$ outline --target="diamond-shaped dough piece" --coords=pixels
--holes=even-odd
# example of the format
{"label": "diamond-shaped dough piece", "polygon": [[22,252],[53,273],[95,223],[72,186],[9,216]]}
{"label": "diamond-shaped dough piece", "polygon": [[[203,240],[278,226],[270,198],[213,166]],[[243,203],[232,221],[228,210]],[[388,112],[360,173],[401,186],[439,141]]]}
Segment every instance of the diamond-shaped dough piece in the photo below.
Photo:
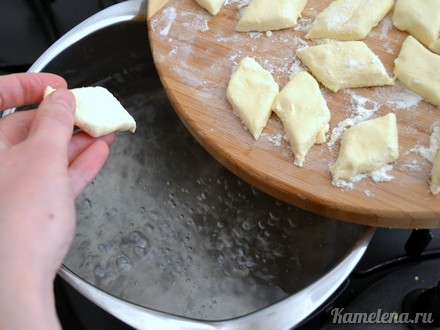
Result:
{"label": "diamond-shaped dough piece", "polygon": [[291,146],[291,149],[295,156],[295,165],[302,167],[306,156],[313,145],[324,143],[326,139],[325,135],[329,128],[330,112],[320,90],[318,83],[309,73],[303,71],[296,74],[282,90],[276,98],[272,108],[281,120],[288,140]]}
{"label": "diamond-shaped dough piece", "polygon": [[[69,90],[74,94],[76,100],[75,121],[75,125],[82,130],[93,137],[100,137],[116,131],[130,131],[134,133],[136,129],[136,123],[134,119],[114,96],[104,87],[83,87]],[[45,97],[54,91],[52,87],[47,87],[44,94]]]}
{"label": "diamond-shaped dough piece", "polygon": [[392,18],[394,26],[401,30],[408,32],[426,46],[428,46],[440,37],[440,0],[397,0]]}
{"label": "diamond-shaped dough piece", "polygon": [[431,173],[431,177],[430,190],[432,194],[436,195],[440,193],[440,151],[437,151],[437,153],[433,163],[433,167]]}
{"label": "diamond-shaped dough piece", "polygon": [[424,98],[431,103],[437,106],[440,106],[440,56],[431,52],[426,48],[412,36],[408,36],[403,43],[399,54],[395,61],[395,66],[394,73],[397,79],[399,80],[408,88]]}
{"label": "diamond-shaped dough piece", "polygon": [[392,112],[384,116],[362,122],[346,130],[342,136],[341,145],[338,157],[335,163],[330,169],[334,180],[349,180],[360,174],[369,173],[379,169],[383,166],[398,159],[398,136],[396,118]]}
{"label": "diamond-shaped dough piece", "polygon": [[274,80],[271,74],[260,66],[252,57],[245,57],[240,62],[236,70],[231,77],[227,89],[226,95],[228,100],[237,114],[256,140],[258,139],[266,124],[271,114],[271,108],[275,98],[279,91],[278,85]]}
{"label": "diamond-shaped dough piece", "polygon": [[432,51],[438,54],[440,54],[440,39],[438,40],[437,40],[430,44],[429,47]]}
{"label": "diamond-shaped dough piece", "polygon": [[320,13],[316,17],[309,32],[305,37],[309,39],[318,39],[327,38],[347,41],[358,40],[362,40],[368,35],[372,28],[376,26],[394,6],[394,0],[336,0]]}
{"label": "diamond-shaped dough piece", "polygon": [[296,25],[299,18],[308,0],[252,0],[248,7],[245,10],[236,27],[236,30],[240,32],[248,32],[252,31],[261,32],[290,28]]}
{"label": "diamond-shaped dough piece", "polygon": [[363,41],[349,41],[347,42],[335,42],[304,48],[297,51],[297,55],[301,60],[310,70],[317,80],[331,90],[335,92],[345,88],[369,87],[376,86],[390,85],[394,84],[394,80],[388,75],[381,61],[367,46]]}
{"label": "diamond-shaped dough piece", "polygon": [[226,0],[195,0],[199,5],[213,15],[217,15],[219,13],[222,6],[225,1]]}

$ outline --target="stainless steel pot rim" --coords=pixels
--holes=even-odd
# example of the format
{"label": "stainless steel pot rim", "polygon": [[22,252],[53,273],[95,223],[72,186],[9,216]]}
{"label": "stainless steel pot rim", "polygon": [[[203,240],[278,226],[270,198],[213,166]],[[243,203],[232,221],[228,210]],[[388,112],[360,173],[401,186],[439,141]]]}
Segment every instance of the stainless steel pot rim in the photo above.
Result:
{"label": "stainless steel pot rim", "polygon": [[374,227],[365,227],[351,251],[330,271],[314,283],[295,294],[290,296],[275,304],[250,314],[230,320],[216,321],[194,320],[153,310],[124,301],[109,294],[80,279],[66,267],[62,266],[58,274],[75,289],[103,309],[129,325],[137,329],[159,329],[165,327],[169,329],[201,329],[205,330],[218,329],[238,330],[245,329],[288,329],[298,324],[305,319],[327,300],[346,279],[364,254],[375,231]]}
{"label": "stainless steel pot rim", "polygon": [[[58,40],[41,55],[33,64],[29,69],[28,72],[40,72],[45,66],[62,52],[66,48],[92,33],[109,26],[121,22],[129,21],[135,19],[146,20],[146,12],[147,0],[130,0],[128,1],[113,5],[88,18],[68,32]],[[15,111],[15,108],[4,111],[2,116],[5,116]]]}

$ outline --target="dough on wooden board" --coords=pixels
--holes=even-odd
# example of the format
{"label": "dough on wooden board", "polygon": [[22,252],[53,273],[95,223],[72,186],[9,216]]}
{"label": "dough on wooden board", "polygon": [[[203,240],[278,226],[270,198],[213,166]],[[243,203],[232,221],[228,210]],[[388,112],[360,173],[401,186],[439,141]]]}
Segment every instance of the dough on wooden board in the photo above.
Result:
{"label": "dough on wooden board", "polygon": [[330,169],[334,180],[349,180],[360,174],[372,172],[387,164],[396,161],[399,155],[398,150],[398,136],[396,118],[392,112],[384,116],[362,122],[346,130],[342,137],[340,150],[336,162]]}
{"label": "dough on wooden board", "polygon": [[301,60],[310,70],[317,80],[331,90],[335,92],[345,88],[369,87],[376,86],[390,85],[394,84],[394,80],[388,75],[381,61],[367,46],[363,41],[348,41],[346,42],[335,42],[299,49],[296,54]]}
{"label": "dough on wooden board", "polygon": [[433,167],[431,173],[431,177],[430,190],[432,194],[436,195],[440,193],[440,151],[437,151],[437,153],[433,163]]}
{"label": "dough on wooden board", "polygon": [[431,52],[426,48],[412,36],[408,36],[403,43],[399,54],[395,61],[395,66],[394,73],[397,79],[399,80],[408,88],[424,98],[431,103],[437,106],[440,106],[440,56]]}
{"label": "dough on wooden board", "polygon": [[320,90],[318,83],[309,73],[303,71],[296,74],[282,90],[276,98],[272,108],[281,120],[288,140],[295,157],[295,165],[302,167],[306,156],[313,145],[324,143],[326,139],[325,135],[329,128],[330,112]]}
{"label": "dough on wooden board", "polygon": [[222,7],[225,0],[195,0],[202,8],[206,9],[209,13],[213,15],[217,15],[220,11],[221,7]]}
{"label": "dough on wooden board", "polygon": [[440,0],[397,0],[392,18],[394,26],[399,29],[408,32],[426,46],[428,47],[430,44],[439,39],[440,35]]}
{"label": "dough on wooden board", "polygon": [[309,39],[318,39],[327,38],[347,41],[358,40],[362,40],[368,35],[372,28],[378,24],[394,6],[394,0],[336,0],[320,13],[316,17],[312,25],[310,30],[305,37]]}
{"label": "dough on wooden board", "polygon": [[[76,100],[75,121],[76,126],[88,134],[94,137],[99,137],[117,131],[130,131],[134,133],[136,129],[136,123],[132,116],[128,113],[116,98],[106,89],[102,87],[84,87],[69,90],[74,94]],[[52,87],[47,87],[44,94],[45,97],[54,91]]]}
{"label": "dough on wooden board", "polygon": [[260,66],[252,57],[245,57],[240,62],[236,70],[231,76],[227,89],[226,94],[228,100],[237,114],[256,140],[258,139],[266,124],[271,114],[271,108],[275,98],[279,91],[279,86],[274,80],[271,74]]}
{"label": "dough on wooden board", "polygon": [[253,31],[262,32],[290,28],[296,25],[299,18],[308,0],[252,0],[245,10],[236,27],[236,30],[240,32],[249,32]]}

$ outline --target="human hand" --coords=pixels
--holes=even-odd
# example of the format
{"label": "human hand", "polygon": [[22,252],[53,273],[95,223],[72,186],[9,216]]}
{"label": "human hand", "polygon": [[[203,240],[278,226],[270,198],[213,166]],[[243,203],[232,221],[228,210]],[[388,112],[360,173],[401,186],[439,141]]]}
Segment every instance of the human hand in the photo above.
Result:
{"label": "human hand", "polygon": [[[114,138],[114,134],[96,140],[83,133],[72,136],[74,117],[75,100],[71,92],[65,89],[67,85],[63,79],[55,75],[27,73],[0,77],[0,110],[42,102],[37,110],[17,112],[0,119],[0,281],[4,286],[0,291],[0,329],[12,328],[17,329],[24,328],[30,324],[23,324],[23,311],[35,330],[40,323],[41,328],[47,329],[59,326],[55,314],[52,282],[73,238],[75,226],[75,198],[95,177],[108,157],[109,147]],[[49,85],[58,90],[42,101],[44,89]]]}

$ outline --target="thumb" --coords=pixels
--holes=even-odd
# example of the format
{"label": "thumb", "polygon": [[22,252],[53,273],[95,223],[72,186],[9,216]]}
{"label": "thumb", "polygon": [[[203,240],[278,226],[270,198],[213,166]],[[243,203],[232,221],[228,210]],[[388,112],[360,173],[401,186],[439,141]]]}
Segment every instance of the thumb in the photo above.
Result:
{"label": "thumb", "polygon": [[43,100],[36,112],[35,118],[32,124],[29,135],[39,140],[42,145],[48,147],[50,146],[56,150],[60,148],[67,150],[67,147],[72,135],[74,123],[74,113],[76,104],[74,95],[69,91],[65,89],[57,89]]}

